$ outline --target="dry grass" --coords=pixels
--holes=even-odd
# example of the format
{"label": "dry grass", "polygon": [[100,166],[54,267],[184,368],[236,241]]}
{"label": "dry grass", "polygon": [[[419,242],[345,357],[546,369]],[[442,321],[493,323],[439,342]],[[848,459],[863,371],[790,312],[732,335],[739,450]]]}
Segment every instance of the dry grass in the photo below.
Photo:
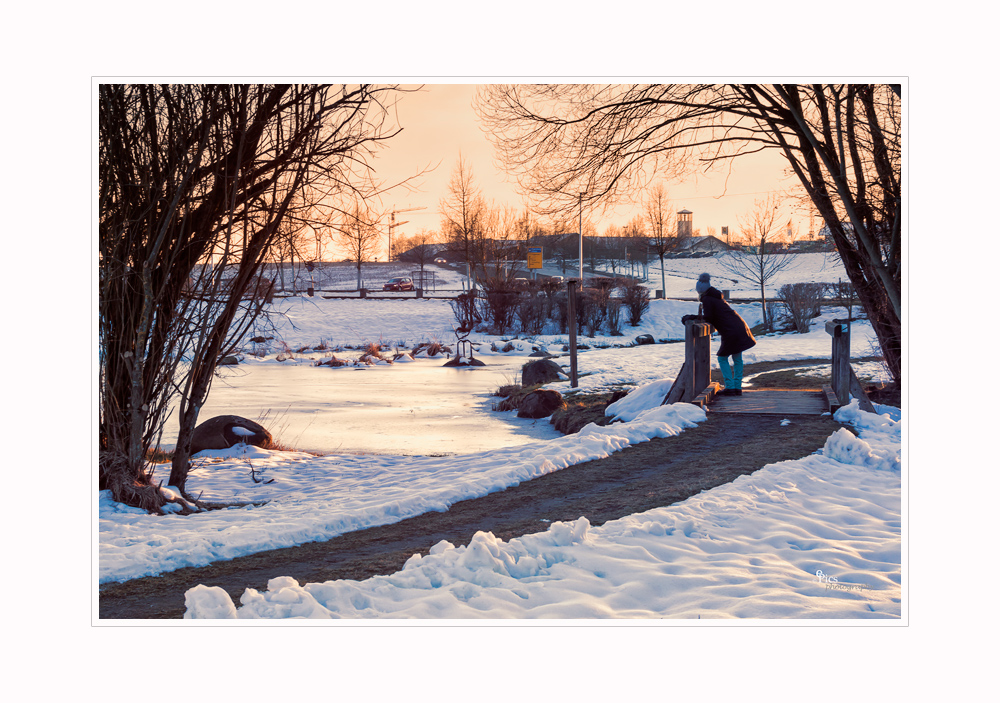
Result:
{"label": "dry grass", "polygon": [[551,421],[555,429],[565,434],[574,434],[591,422],[601,427],[608,424],[613,419],[605,415],[606,407],[628,394],[623,388],[595,393],[576,393],[565,397],[565,407],[553,413]]}
{"label": "dry grass", "polygon": [[542,387],[541,384],[535,384],[527,387],[523,387],[519,384],[507,384],[498,388],[493,394],[504,399],[504,400],[493,405],[493,410],[502,412],[514,410],[519,410],[524,399],[528,395],[532,392]]}
{"label": "dry grass", "polygon": [[382,346],[380,342],[367,342],[364,346],[362,352],[362,356],[369,356],[375,358],[381,358]]}
{"label": "dry grass", "polygon": [[146,458],[147,462],[155,464],[163,464],[172,462],[174,452],[163,450],[157,447],[148,449],[146,453]]}

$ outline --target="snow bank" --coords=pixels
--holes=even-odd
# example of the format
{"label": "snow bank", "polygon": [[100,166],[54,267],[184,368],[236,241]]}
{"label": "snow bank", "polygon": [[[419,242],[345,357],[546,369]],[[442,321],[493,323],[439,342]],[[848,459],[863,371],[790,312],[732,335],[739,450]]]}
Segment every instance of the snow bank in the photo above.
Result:
{"label": "snow bank", "polygon": [[663,379],[636,388],[623,398],[609,405],[605,410],[605,415],[617,420],[628,421],[634,419],[647,408],[661,404],[668,394],[675,379]]}

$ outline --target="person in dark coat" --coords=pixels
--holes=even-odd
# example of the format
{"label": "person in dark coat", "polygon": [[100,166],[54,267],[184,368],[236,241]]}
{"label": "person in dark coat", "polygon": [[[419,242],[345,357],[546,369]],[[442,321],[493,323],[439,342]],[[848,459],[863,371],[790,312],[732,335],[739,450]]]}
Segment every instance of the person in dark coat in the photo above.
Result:
{"label": "person in dark coat", "polygon": [[742,395],[743,363],[742,353],[756,345],[756,341],[745,321],[724,299],[720,291],[711,286],[710,274],[704,273],[699,276],[696,289],[700,297],[703,319],[713,326],[722,339],[717,355],[719,366],[725,381],[726,389],[719,395]]}

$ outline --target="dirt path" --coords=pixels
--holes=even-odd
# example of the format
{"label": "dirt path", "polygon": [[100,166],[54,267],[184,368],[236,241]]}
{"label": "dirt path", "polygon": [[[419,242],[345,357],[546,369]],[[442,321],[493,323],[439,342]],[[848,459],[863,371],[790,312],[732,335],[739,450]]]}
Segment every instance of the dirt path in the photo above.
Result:
{"label": "dirt path", "polygon": [[99,618],[108,619],[182,618],[185,590],[199,584],[224,587],[236,604],[247,586],[264,591],[269,578],[292,575],[301,583],[343,579],[359,580],[396,572],[413,553],[426,554],[435,543],[445,539],[458,546],[466,544],[477,531],[488,531],[506,541],[525,534],[547,530],[549,522],[574,520],[585,515],[593,525],[674,503],[775,462],[800,458],[818,450],[839,425],[828,417],[796,417],[790,427],[780,427],[781,417],[711,414],[708,421],[673,438],[655,439],[629,448],[610,457],[570,467],[481,498],[457,502],[446,513],[430,513],[385,526],[346,534],[325,542],[269,551],[203,567],[182,569],[168,574],[104,586],[99,596]]}

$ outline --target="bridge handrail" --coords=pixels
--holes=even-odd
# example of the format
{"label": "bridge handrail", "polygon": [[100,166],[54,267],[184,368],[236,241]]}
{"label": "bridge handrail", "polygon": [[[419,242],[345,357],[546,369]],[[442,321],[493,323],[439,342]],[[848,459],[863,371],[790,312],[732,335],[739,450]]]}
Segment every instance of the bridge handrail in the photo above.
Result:
{"label": "bridge handrail", "polygon": [[827,391],[831,406],[831,412],[849,404],[852,396],[858,399],[860,408],[871,413],[875,411],[850,363],[851,355],[850,338],[851,320],[835,319],[826,323],[825,327],[827,332],[832,337],[831,372],[831,383]]}

